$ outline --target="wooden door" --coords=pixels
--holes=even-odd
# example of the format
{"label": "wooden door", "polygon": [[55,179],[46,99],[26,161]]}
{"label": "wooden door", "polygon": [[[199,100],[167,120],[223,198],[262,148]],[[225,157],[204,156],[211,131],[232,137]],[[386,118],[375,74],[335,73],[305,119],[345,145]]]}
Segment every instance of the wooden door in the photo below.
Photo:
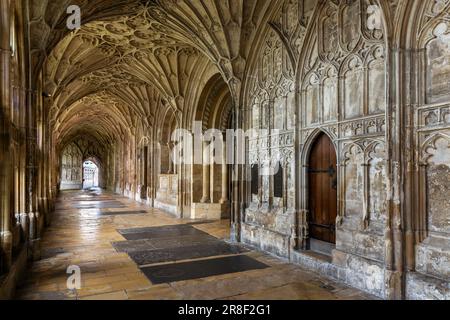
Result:
{"label": "wooden door", "polygon": [[311,150],[309,162],[309,203],[310,219],[309,223],[310,237],[319,240],[331,243],[336,243],[336,228],[335,223],[337,215],[337,159],[335,150],[332,142],[326,134],[322,133],[316,140]]}

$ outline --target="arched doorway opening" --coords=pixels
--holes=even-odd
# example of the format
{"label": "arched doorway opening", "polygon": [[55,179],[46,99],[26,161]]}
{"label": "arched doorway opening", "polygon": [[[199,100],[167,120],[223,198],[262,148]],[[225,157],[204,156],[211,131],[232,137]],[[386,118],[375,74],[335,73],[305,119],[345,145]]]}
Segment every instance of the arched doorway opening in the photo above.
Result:
{"label": "arched doorway opening", "polygon": [[326,134],[322,132],[316,138],[312,146],[309,157],[308,177],[309,213],[309,224],[310,246],[312,250],[325,251],[324,253],[330,253],[330,245],[336,244],[336,222],[338,206],[337,203],[337,158],[335,148],[332,141]]}
{"label": "arched doorway opening", "polygon": [[83,154],[81,150],[77,144],[72,142],[65,147],[62,152],[61,159],[60,189],[61,190],[77,190],[82,189],[83,185],[82,178],[82,164]]}
{"label": "arched doorway opening", "polygon": [[99,168],[94,162],[90,160],[86,160],[83,164],[83,189],[88,189],[95,188],[99,187]]}
{"label": "arched doorway opening", "polygon": [[179,177],[178,166],[174,165],[171,156],[173,147],[172,138],[172,134],[178,126],[177,116],[173,109],[168,108],[159,110],[156,117],[161,125],[156,127],[154,134],[156,142],[154,147],[156,155],[154,156],[153,175],[155,192],[156,192],[154,203],[155,208],[161,209],[172,214],[177,217],[181,217],[182,213],[179,206],[180,197],[179,188]]}
{"label": "arched doorway opening", "polygon": [[228,154],[231,150],[229,147],[232,141],[227,141],[227,130],[233,128],[232,105],[232,97],[228,86],[220,74],[215,74],[209,80],[204,87],[194,114],[193,118],[197,126],[201,124],[201,130],[203,133],[203,139],[200,150],[200,157],[198,158],[194,155],[195,160],[200,159],[201,161],[194,163],[191,168],[193,180],[192,182],[191,211],[191,219],[221,220],[225,223],[231,224],[232,182],[231,175],[232,167],[229,163]]}

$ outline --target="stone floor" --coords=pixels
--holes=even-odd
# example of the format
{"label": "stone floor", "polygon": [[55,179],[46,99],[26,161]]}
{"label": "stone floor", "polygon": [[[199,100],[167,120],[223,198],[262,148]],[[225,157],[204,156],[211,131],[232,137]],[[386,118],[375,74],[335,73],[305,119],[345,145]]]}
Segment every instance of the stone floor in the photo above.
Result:
{"label": "stone floor", "polygon": [[[227,244],[226,240],[229,234],[229,221],[195,223],[174,218],[163,212],[145,207],[131,200],[98,190],[90,191],[63,192],[58,202],[51,226],[47,229],[42,241],[42,259],[32,264],[23,283],[18,289],[17,299],[106,299],[110,300],[133,299],[300,299],[340,300],[349,299],[374,299],[371,296],[328,280],[279,259],[239,246]],[[67,290],[67,268],[74,265],[79,266],[81,271],[81,290]],[[159,284],[152,284],[151,277],[158,279]],[[164,277],[171,279],[164,283]],[[200,265],[204,269],[194,269]]]}

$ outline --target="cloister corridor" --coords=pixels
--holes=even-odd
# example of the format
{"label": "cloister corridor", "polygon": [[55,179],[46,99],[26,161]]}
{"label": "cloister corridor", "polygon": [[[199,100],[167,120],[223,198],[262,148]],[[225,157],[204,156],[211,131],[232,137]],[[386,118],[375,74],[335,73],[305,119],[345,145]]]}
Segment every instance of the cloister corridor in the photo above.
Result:
{"label": "cloister corridor", "polygon": [[375,300],[450,300],[450,0],[0,0],[0,300],[129,299],[169,299],[173,305],[188,299],[212,299]]}
{"label": "cloister corridor", "polygon": [[[373,299],[372,296],[333,282],[281,260],[240,246],[225,245],[229,237],[229,220],[212,222],[175,219],[166,213],[140,205],[132,200],[95,189],[95,191],[69,191],[62,193],[57,202],[52,223],[42,240],[42,259],[30,265],[25,282],[18,288],[17,299],[61,300],[66,299],[122,300],[126,299],[139,300],[181,299],[194,300],[219,299],[321,299]],[[67,290],[67,268],[70,264],[80,266],[82,279],[80,290]],[[266,265],[263,269],[251,269],[247,271],[236,272],[235,267],[248,267],[248,261],[236,260],[235,265],[223,268],[225,258],[250,257]],[[153,284],[142,271],[151,266],[164,266],[164,272],[158,275],[156,281],[160,284]],[[137,236],[128,242],[119,231],[130,228]],[[196,262],[211,261],[210,265],[194,270]],[[183,270],[188,278],[191,271],[200,271],[193,279],[183,280]],[[169,227],[183,227],[176,230]]]}

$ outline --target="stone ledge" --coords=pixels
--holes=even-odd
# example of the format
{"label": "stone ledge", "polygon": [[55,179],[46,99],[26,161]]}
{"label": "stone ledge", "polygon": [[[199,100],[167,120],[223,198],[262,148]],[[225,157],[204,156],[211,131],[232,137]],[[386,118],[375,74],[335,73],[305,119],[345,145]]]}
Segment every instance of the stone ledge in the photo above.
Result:
{"label": "stone ledge", "polygon": [[301,266],[306,269],[331,279],[361,290],[381,298],[385,298],[384,289],[384,275],[383,268],[375,263],[364,258],[345,253],[338,250],[333,250],[333,261],[339,261],[339,265],[332,262],[329,257],[307,251],[293,251],[290,258],[291,262]]}
{"label": "stone ledge", "polygon": [[329,258],[323,255],[307,251],[294,251],[291,256],[292,263],[296,264],[308,270],[315,272],[333,279],[345,282],[346,277],[344,273],[346,270],[337,266],[337,265],[332,264]]}
{"label": "stone ledge", "polygon": [[175,216],[176,217],[180,217],[180,213],[178,212],[177,211],[177,207],[176,205],[163,202],[159,201],[160,200],[155,200],[154,203],[154,208],[159,209]]}
{"label": "stone ledge", "polygon": [[436,278],[416,272],[411,272],[406,274],[406,300],[450,300],[450,282],[440,279]]}
{"label": "stone ledge", "polygon": [[219,203],[192,203],[191,212],[191,219],[197,219],[216,220],[220,220],[224,216],[224,212],[229,209],[228,203],[221,204]]}
{"label": "stone ledge", "polygon": [[276,256],[283,258],[288,258],[290,249],[290,236],[266,229],[260,226],[249,224],[243,222],[241,226],[241,240],[246,244],[252,245],[260,250],[265,251]]}

